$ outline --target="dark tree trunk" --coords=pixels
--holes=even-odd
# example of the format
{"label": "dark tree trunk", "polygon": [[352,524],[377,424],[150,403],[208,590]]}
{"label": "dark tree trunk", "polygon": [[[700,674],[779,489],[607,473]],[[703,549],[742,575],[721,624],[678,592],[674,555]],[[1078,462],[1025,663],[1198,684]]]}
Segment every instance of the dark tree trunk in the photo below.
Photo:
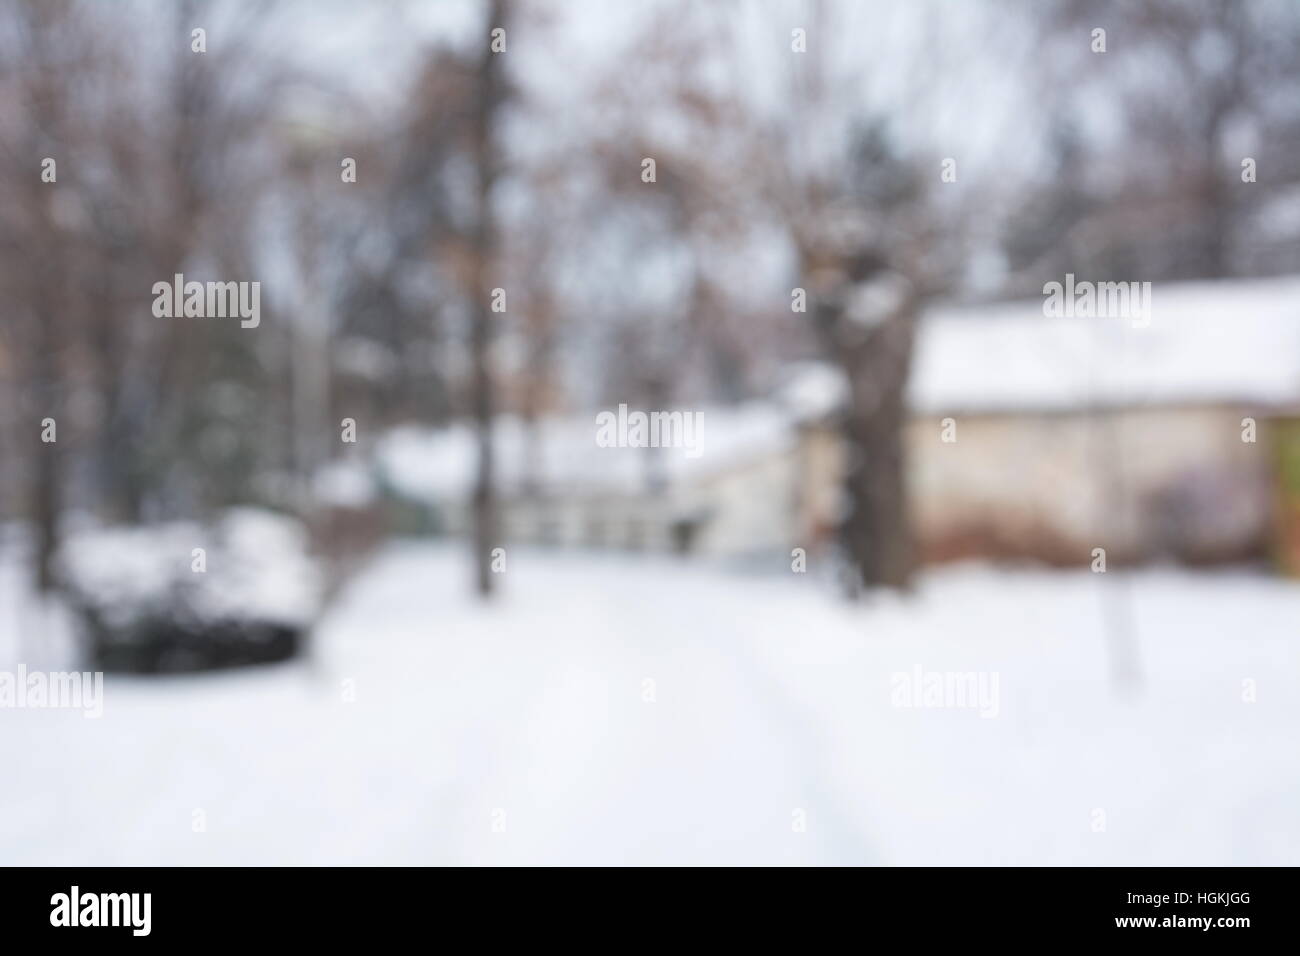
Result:
{"label": "dark tree trunk", "polygon": [[34,489],[33,514],[36,532],[35,553],[35,579],[38,590],[44,594],[55,588],[54,558],[58,547],[59,482],[60,469],[57,462],[58,448],[57,443],[41,444],[33,474]]}
{"label": "dark tree trunk", "polygon": [[[47,593],[55,588],[54,558],[58,548],[58,527],[61,472],[57,439],[59,391],[58,338],[54,325],[53,310],[40,310],[35,317],[37,326],[34,389],[39,416],[30,439],[37,442],[36,462],[32,470],[31,503],[36,535],[34,557],[35,582],[40,593]],[[55,419],[56,441],[47,443],[42,440],[40,420],[47,417]]]}
{"label": "dark tree trunk", "polygon": [[[53,209],[54,185],[42,185],[44,191],[39,205],[41,220],[40,234],[34,241],[37,258],[31,270],[31,299],[35,304],[31,314],[34,324],[32,331],[31,390],[37,412],[32,439],[38,443],[36,459],[31,472],[31,505],[36,537],[33,554],[35,583],[41,593],[51,592],[56,586],[54,560],[59,544],[58,538],[62,468],[57,439],[63,389],[62,382],[60,321],[68,300],[66,289],[70,278],[64,270],[64,249],[57,231]],[[42,420],[48,417],[55,421],[55,442],[44,442]]]}
{"label": "dark tree trunk", "polygon": [[844,486],[848,510],[841,527],[842,544],[857,573],[849,589],[855,594],[858,586],[908,589],[917,560],[908,513],[905,452],[906,390],[916,322],[916,311],[910,306],[878,327],[858,346],[840,351],[839,359],[850,382],[850,402],[843,414],[842,429],[848,455]]}
{"label": "dark tree trunk", "polygon": [[[490,358],[494,322],[491,305],[496,238],[491,215],[491,192],[499,166],[493,143],[493,121],[505,97],[503,53],[493,53],[486,35],[483,39],[483,58],[479,79],[479,96],[474,124],[474,150],[477,175],[478,218],[472,238],[471,313],[472,415],[477,434],[478,462],[472,500],[472,539],[476,590],[484,597],[493,592],[492,551],[499,543],[498,511],[495,492],[492,422],[494,413],[494,384]],[[489,10],[488,31],[506,26],[507,6],[504,0],[493,0]]]}

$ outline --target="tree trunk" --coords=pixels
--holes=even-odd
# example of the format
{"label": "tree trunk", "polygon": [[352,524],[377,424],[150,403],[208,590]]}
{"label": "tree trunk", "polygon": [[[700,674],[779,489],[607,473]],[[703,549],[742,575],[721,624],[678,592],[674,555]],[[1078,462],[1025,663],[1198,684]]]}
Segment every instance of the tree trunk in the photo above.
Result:
{"label": "tree trunk", "polygon": [[[31,504],[36,536],[33,557],[35,584],[43,595],[56,587],[54,560],[59,545],[58,536],[62,471],[57,430],[63,395],[60,324],[68,299],[65,289],[69,277],[64,270],[64,248],[56,226],[53,185],[45,185],[40,206],[40,235],[33,241],[39,255],[32,271],[35,282],[32,289],[33,321],[32,391],[38,412],[33,439],[39,443],[36,463],[32,471]],[[55,441],[47,443],[42,440],[40,421],[47,417],[55,421]]]}
{"label": "tree trunk", "polygon": [[[472,539],[476,592],[485,597],[493,592],[492,551],[498,544],[498,511],[495,493],[492,423],[494,411],[494,386],[490,356],[493,333],[491,304],[493,286],[491,268],[495,255],[496,238],[491,213],[491,190],[497,174],[497,160],[492,139],[494,118],[505,97],[503,53],[495,53],[485,36],[474,130],[474,148],[477,183],[478,218],[472,237],[471,314],[472,414],[477,436],[478,462],[472,500]],[[489,10],[488,31],[505,26],[506,0],[493,0]]]}
{"label": "tree trunk", "polygon": [[840,359],[851,384],[849,408],[845,409],[842,428],[848,454],[845,482],[848,511],[841,528],[842,543],[857,572],[850,589],[855,594],[858,586],[909,589],[916,560],[908,513],[904,430],[907,422],[905,394],[917,316],[910,307],[875,330],[863,345],[841,352]]}
{"label": "tree trunk", "polygon": [[[47,443],[41,440],[39,418],[31,439],[39,443],[35,466],[32,470],[32,509],[36,536],[34,555],[35,584],[41,593],[51,592],[55,588],[54,557],[58,548],[58,527],[61,474],[56,430],[56,441]],[[37,325],[34,390],[40,419],[51,418],[57,423],[60,394],[57,350],[59,345],[52,310],[41,309],[36,316]]]}

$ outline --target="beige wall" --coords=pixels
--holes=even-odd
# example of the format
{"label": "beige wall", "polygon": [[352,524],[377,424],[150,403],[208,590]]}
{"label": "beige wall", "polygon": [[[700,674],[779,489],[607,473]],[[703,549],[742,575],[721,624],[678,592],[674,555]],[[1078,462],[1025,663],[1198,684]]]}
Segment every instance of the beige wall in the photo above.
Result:
{"label": "beige wall", "polygon": [[1093,547],[1105,547],[1111,560],[1167,558],[1196,561],[1230,560],[1262,553],[1268,538],[1272,459],[1264,422],[1254,445],[1241,441],[1243,410],[1221,406],[1128,410],[1091,414],[956,415],[956,442],[941,441],[942,416],[915,419],[909,426],[911,508],[926,557],[941,560],[983,553],[1032,556],[1060,563],[1085,562]]}
{"label": "beige wall", "polygon": [[[1065,565],[1087,565],[1093,548],[1106,548],[1108,562],[1166,560],[1212,562],[1264,556],[1270,538],[1273,456],[1267,421],[1261,419],[1256,444],[1241,442],[1241,420],[1250,410],[1214,405],[1087,413],[955,414],[956,442],[942,442],[943,415],[916,417],[908,424],[909,505],[923,560],[932,562],[970,558],[1027,558]],[[657,550],[680,547],[674,530],[690,518],[697,522],[690,550],[710,555],[770,554],[800,547],[815,555],[831,547],[839,520],[843,447],[834,427],[819,425],[801,429],[797,448],[761,455],[659,496],[568,496],[503,502],[503,525],[507,540]]]}

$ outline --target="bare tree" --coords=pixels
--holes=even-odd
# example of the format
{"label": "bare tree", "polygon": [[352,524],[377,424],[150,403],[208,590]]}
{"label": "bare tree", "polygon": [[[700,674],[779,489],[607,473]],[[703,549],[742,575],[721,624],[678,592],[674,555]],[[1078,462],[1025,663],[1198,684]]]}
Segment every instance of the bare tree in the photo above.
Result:
{"label": "bare tree", "polygon": [[[907,513],[904,451],[905,391],[917,321],[924,304],[950,287],[962,240],[962,218],[938,209],[931,185],[940,183],[939,163],[893,135],[879,110],[860,98],[870,85],[835,37],[851,32],[820,3],[805,11],[807,31],[822,48],[816,57],[764,46],[755,51],[742,36],[745,18],[733,11],[670,8],[671,27],[646,38],[636,58],[661,69],[641,72],[629,90],[609,85],[627,99],[625,124],[610,135],[607,150],[624,169],[633,155],[659,156],[661,183],[655,197],[675,211],[671,226],[694,238],[693,259],[699,265],[691,296],[697,304],[725,302],[728,279],[711,275],[702,239],[717,237],[736,246],[744,230],[758,223],[784,236],[797,277],[793,284],[807,299],[807,336],[847,379],[849,400],[840,420],[849,462],[843,482],[847,508],[840,535],[858,585],[907,587],[915,561]],[[788,61],[773,109],[748,89],[760,67],[770,75],[783,53]],[[655,98],[674,112],[668,134],[653,126]],[[917,94],[908,105],[921,112],[926,102]],[[747,334],[763,334],[754,322]]]}
{"label": "bare tree", "polygon": [[[34,530],[33,571],[37,590],[48,593],[55,585],[54,567],[65,478],[65,449],[72,430],[64,420],[62,447],[57,440],[67,389],[71,326],[66,319],[75,302],[75,223],[67,197],[67,157],[75,126],[74,80],[59,67],[67,56],[86,52],[75,26],[75,9],[70,2],[18,5],[7,21],[6,42],[26,47],[25,56],[13,59],[5,70],[8,87],[17,100],[6,104],[17,127],[13,151],[7,155],[11,196],[7,196],[9,245],[4,280],[17,317],[7,343],[14,351],[27,400],[22,406],[37,416],[18,432],[25,459],[31,451],[28,478],[28,506]],[[59,159],[64,159],[64,186],[57,180]],[[53,435],[45,435],[45,420],[53,420]]]}
{"label": "bare tree", "polygon": [[[498,240],[493,224],[492,191],[502,165],[494,138],[495,124],[507,97],[504,51],[493,48],[494,44],[485,41],[479,67],[477,95],[472,128],[472,150],[476,178],[477,210],[469,238],[471,257],[469,270],[472,382],[472,415],[477,435],[478,463],[472,496],[473,542],[476,590],[485,597],[493,591],[492,551],[499,542],[499,519],[494,484],[494,454],[492,432],[496,393],[490,356],[494,333],[492,302]],[[491,0],[486,21],[490,30],[507,36],[509,9],[508,0]]]}
{"label": "bare tree", "polygon": [[[1107,0],[1058,0],[1035,11],[1047,68],[1041,75],[1040,97],[1053,114],[1055,168],[1025,184],[1022,209],[1011,222],[1006,243],[1019,292],[1040,289],[1044,277],[1068,270],[1081,277],[1141,274],[1146,279],[1213,278],[1292,271],[1300,267],[1295,233],[1259,228],[1259,217],[1276,204],[1291,203],[1287,192],[1300,183],[1300,107],[1282,92],[1300,82],[1300,9],[1288,2],[1229,3],[1218,0],[1157,0],[1137,5]],[[1256,165],[1249,180],[1242,175],[1246,160]],[[1105,118],[1106,134],[1096,130],[1098,117]]]}

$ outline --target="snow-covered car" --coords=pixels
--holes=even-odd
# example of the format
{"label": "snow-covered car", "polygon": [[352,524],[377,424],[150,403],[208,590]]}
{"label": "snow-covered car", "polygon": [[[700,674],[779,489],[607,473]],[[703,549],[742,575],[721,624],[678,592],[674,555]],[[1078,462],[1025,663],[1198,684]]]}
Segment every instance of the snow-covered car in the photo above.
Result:
{"label": "snow-covered car", "polygon": [[236,508],[209,525],[186,522],[77,532],[66,540],[59,556],[60,577],[69,601],[83,623],[91,657],[97,668],[113,671],[168,672],[211,669],[282,660],[296,655],[320,605],[321,577],[308,551],[306,531],[297,520],[260,509]]}

